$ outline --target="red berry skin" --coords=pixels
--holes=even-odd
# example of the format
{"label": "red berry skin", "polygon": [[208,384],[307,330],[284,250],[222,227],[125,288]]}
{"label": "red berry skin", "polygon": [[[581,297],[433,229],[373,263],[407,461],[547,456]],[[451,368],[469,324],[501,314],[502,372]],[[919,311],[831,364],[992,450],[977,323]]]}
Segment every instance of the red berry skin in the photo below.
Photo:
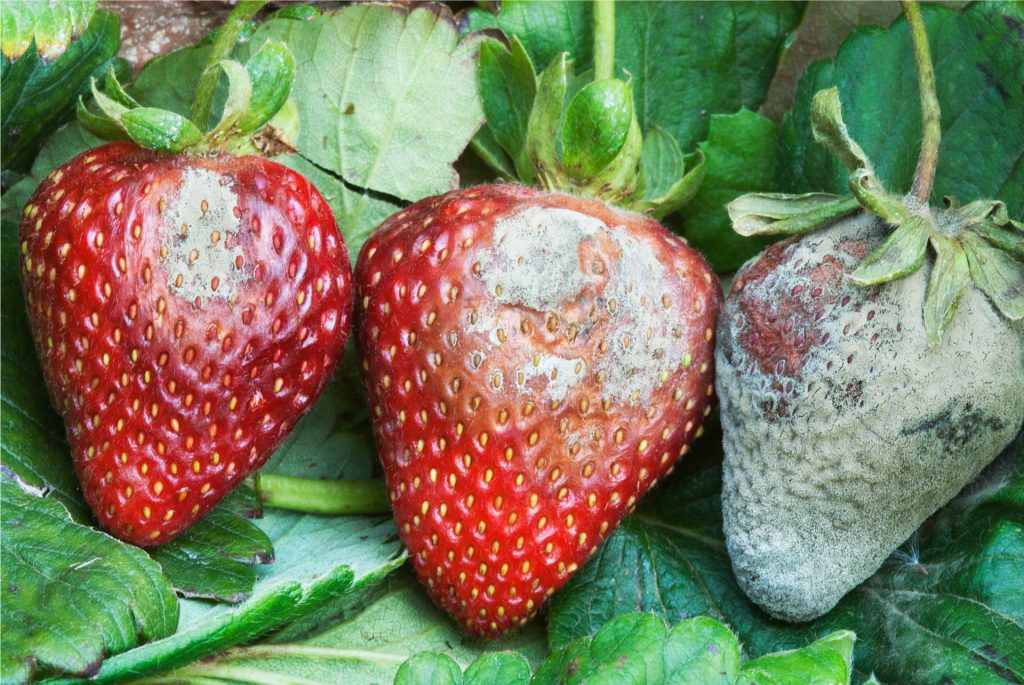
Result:
{"label": "red berry skin", "polygon": [[63,417],[84,496],[102,526],[121,539],[146,547],[166,543],[194,523],[251,472],[260,467],[318,396],[338,364],[349,330],[352,295],[348,255],[329,206],[308,180],[282,165],[257,157],[167,155],[146,150],[129,143],[111,143],[82,154],[47,176],[25,208],[20,237],[21,271],[30,324],[52,402]]}
{"label": "red berry skin", "polygon": [[574,573],[700,433],[713,393],[713,333],[722,300],[718,282],[703,258],[653,220],[590,200],[506,184],[461,190],[422,201],[388,219],[366,242],[356,267],[358,340],[376,439],[399,532],[412,557],[414,568],[436,603],[473,635],[495,637],[525,623]]}

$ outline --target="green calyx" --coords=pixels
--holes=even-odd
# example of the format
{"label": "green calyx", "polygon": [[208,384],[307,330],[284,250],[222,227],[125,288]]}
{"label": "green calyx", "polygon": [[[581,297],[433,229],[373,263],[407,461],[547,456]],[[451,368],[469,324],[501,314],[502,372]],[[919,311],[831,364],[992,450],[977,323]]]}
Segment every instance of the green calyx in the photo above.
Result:
{"label": "green calyx", "polygon": [[938,344],[954,314],[965,287],[970,283],[982,290],[1005,317],[1012,320],[1024,319],[1024,224],[1010,218],[1003,202],[984,200],[962,206],[948,197],[944,208],[924,206],[915,196],[896,196],[886,191],[875,175],[869,159],[850,137],[843,121],[837,88],[817,92],[812,104],[812,125],[815,138],[848,166],[850,197],[816,193],[797,195],[755,193],[742,196],[727,206],[734,229],[742,235],[795,235],[815,230],[859,211],[867,211],[893,227],[891,235],[863,259],[851,276],[851,282],[863,286],[879,285],[915,273],[925,261],[930,244],[935,257],[924,308],[924,319],[929,345]]}
{"label": "green calyx", "polygon": [[[298,119],[294,105],[289,99],[295,71],[294,60],[285,43],[270,39],[244,65],[228,57],[245,22],[262,6],[262,2],[240,3],[217,35],[189,117],[167,110],[142,106],[122,87],[112,69],[107,73],[102,91],[92,80],[92,94],[96,112],[87,107],[80,97],[78,105],[78,119],[89,132],[106,139],[128,139],[147,149],[176,153],[187,151],[228,151],[238,154],[258,152],[269,155],[294,151],[293,141],[297,139]],[[212,128],[207,128],[215,88],[222,72],[227,80],[227,95],[219,120]]]}
{"label": "green calyx", "polygon": [[[536,75],[533,63],[520,41],[513,36],[507,44],[492,38],[483,41],[480,51],[479,76],[489,139],[475,138],[473,147],[502,174],[555,191],[597,198],[609,203],[660,218],[684,205],[696,192],[705,173],[704,158],[699,152],[689,170],[676,140],[658,127],[643,134],[637,121],[631,82],[612,77],[596,78],[574,74],[567,52],[557,56],[544,71]],[[597,42],[607,43],[609,29],[606,23]],[[497,161],[502,152],[508,155],[512,168]],[[611,71],[607,56],[601,71]],[[494,154],[494,145],[502,149]]]}
{"label": "green calyx", "polygon": [[918,78],[922,119],[922,142],[911,194],[900,197],[885,191],[864,151],[850,136],[844,120],[837,87],[819,91],[812,100],[811,118],[814,138],[847,166],[851,196],[844,197],[818,193],[801,195],[747,194],[727,205],[734,229],[742,235],[793,235],[818,229],[854,212],[867,211],[894,228],[891,234],[865,258],[851,276],[852,283],[862,286],[878,285],[912,274],[925,262],[930,244],[935,255],[922,315],[929,345],[937,345],[953,317],[962,294],[969,283],[980,289],[1003,315],[1012,320],[1024,319],[1024,224],[1010,218],[1003,202],[978,200],[962,207],[954,198],[946,198],[946,208],[928,207],[941,137],[940,114],[927,36],[918,3],[913,0],[902,0],[911,36]]}

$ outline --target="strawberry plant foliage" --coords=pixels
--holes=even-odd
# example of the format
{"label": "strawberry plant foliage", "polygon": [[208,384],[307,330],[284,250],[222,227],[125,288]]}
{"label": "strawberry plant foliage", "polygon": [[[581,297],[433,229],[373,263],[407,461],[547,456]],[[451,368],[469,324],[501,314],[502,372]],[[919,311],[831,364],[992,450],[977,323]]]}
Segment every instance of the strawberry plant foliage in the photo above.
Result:
{"label": "strawberry plant foliage", "polygon": [[3,144],[1,167],[6,175],[7,171],[26,172],[39,148],[51,131],[72,116],[75,98],[86,88],[91,74],[104,72],[111,66],[118,63],[114,56],[120,44],[120,23],[116,14],[106,11],[95,12],[95,0],[62,0],[52,3],[6,2],[0,10],[0,20],[3,26],[0,97],[4,103],[0,126],[0,138]]}
{"label": "strawberry plant foliage", "polygon": [[[937,94],[942,116],[942,141],[931,199],[938,206],[946,195],[966,204],[977,199],[992,198],[1004,201],[1011,216],[1024,215],[1024,168],[1018,163],[1024,148],[1024,94],[1020,86],[1024,43],[1019,28],[1024,19],[1024,9],[1017,3],[976,2],[959,13],[942,7],[924,7],[924,16],[934,60]],[[793,109],[781,124],[778,166],[781,191],[847,193],[847,172],[842,163],[814,141],[811,132],[812,97],[822,89],[837,87],[850,137],[863,148],[883,186],[896,194],[910,190],[921,134],[921,114],[907,22],[900,18],[889,29],[873,28],[856,31],[841,46],[834,60],[813,64],[800,80]]]}
{"label": "strawberry plant foliage", "polygon": [[35,674],[66,672],[87,676],[95,673],[106,653],[122,651],[144,641],[161,638],[175,631],[179,611],[172,588],[157,566],[143,551],[122,544],[106,535],[74,522],[58,500],[30,495],[5,477],[0,485],[4,507],[1,548],[3,569],[2,606],[4,641],[0,675],[5,683],[28,683]]}

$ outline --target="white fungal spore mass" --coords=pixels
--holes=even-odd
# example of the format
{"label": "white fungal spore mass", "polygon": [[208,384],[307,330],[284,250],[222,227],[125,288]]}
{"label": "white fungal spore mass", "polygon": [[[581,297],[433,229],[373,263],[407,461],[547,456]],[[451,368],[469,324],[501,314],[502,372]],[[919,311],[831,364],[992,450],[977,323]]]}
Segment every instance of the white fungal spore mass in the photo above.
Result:
{"label": "white fungal spore mass", "polygon": [[481,252],[479,276],[489,294],[467,327],[470,332],[485,333],[493,344],[503,308],[523,308],[559,317],[562,328],[575,333],[556,347],[540,349],[517,366],[515,389],[522,392],[533,378],[546,378],[544,392],[551,400],[562,401],[572,387],[590,375],[599,378],[604,398],[634,404],[648,397],[663,373],[678,368],[686,351],[684,341],[672,330],[673,318],[664,314],[666,271],[646,237],[580,212],[559,208],[529,207],[495,222],[492,247]]}
{"label": "white fungal spore mass", "polygon": [[165,237],[161,257],[167,272],[169,289],[183,299],[193,302],[198,299],[214,299],[231,300],[235,293],[235,286],[241,278],[243,266],[243,255],[238,238],[240,219],[236,216],[237,198],[230,179],[207,169],[193,168],[185,171],[182,175],[177,196],[169,205],[165,217]]}

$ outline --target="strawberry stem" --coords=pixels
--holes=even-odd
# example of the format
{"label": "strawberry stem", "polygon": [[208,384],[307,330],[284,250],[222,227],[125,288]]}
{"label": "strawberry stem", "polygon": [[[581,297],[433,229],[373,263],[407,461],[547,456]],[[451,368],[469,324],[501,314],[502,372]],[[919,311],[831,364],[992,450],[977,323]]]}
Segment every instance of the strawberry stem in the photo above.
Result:
{"label": "strawberry stem", "polygon": [[930,195],[936,172],[937,158],[941,140],[940,109],[937,97],[934,71],[929,48],[928,39],[919,4],[916,0],[902,0],[902,7],[909,26],[917,71],[920,94],[923,133],[921,147],[912,190],[913,195],[921,202],[926,204]]}
{"label": "strawberry stem", "polygon": [[384,480],[379,479],[353,480],[324,480],[294,477],[269,473],[259,473],[257,491],[264,506],[316,514],[338,515],[390,513]]}
{"label": "strawberry stem", "polygon": [[220,76],[219,63],[230,56],[236,44],[238,37],[248,21],[265,5],[267,0],[241,0],[235,7],[219,30],[201,75],[191,110],[191,120],[204,132],[209,122],[214,93]]}
{"label": "strawberry stem", "polygon": [[597,82],[613,78],[614,74],[615,42],[615,0],[596,0],[593,7],[594,15],[594,81]]}

